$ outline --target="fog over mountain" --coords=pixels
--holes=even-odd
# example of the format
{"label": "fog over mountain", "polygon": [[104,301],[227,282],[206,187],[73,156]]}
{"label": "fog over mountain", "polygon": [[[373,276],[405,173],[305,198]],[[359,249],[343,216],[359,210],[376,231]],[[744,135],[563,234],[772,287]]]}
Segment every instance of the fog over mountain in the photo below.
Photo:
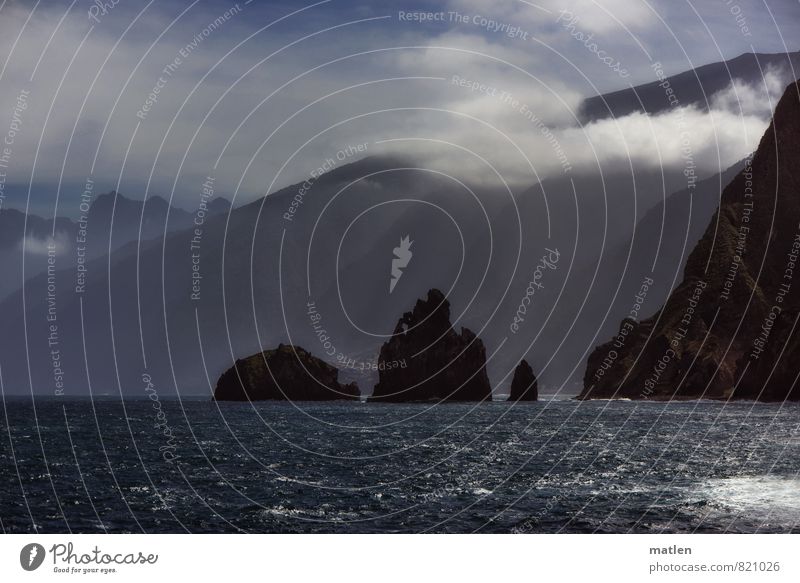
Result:
{"label": "fog over mountain", "polygon": [[[454,0],[443,5],[304,7],[208,4],[195,11],[172,3],[141,11],[121,3],[97,19],[43,5],[32,20],[27,2],[5,6],[0,35],[10,55],[1,73],[10,90],[0,94],[0,108],[15,112],[9,174],[3,182],[2,217],[9,224],[1,257],[13,275],[0,287],[0,315],[8,332],[0,341],[0,358],[6,390],[50,394],[62,376],[73,394],[137,391],[145,369],[166,391],[204,396],[237,358],[288,343],[300,344],[314,355],[341,366],[341,378],[369,394],[378,374],[371,364],[402,314],[431,289],[441,289],[449,300],[453,327],[465,326],[479,335],[487,348],[487,369],[496,396],[507,394],[513,371],[523,358],[532,364],[542,394],[578,392],[587,356],[633,309],[639,318],[654,313],[679,281],[687,254],[711,219],[723,188],[759,142],[782,88],[797,75],[798,53],[780,37],[765,38],[756,52],[749,38],[762,23],[719,45],[655,51],[665,39],[659,19],[669,18],[677,38],[691,38],[699,26],[728,28],[724,16],[703,7],[698,20],[667,2],[632,9],[626,2],[500,5],[490,17],[482,3]],[[91,211],[84,218],[83,201],[91,184]],[[382,39],[390,29],[397,43],[385,47]],[[90,250],[79,250],[82,230],[90,242]],[[629,39],[611,32],[625,22]],[[43,35],[52,41],[42,49],[34,40]],[[786,18],[786,39],[797,27]]]}
{"label": "fog over mountain", "polygon": [[[240,357],[286,343],[298,344],[340,368],[342,379],[358,382],[366,395],[377,380],[377,353],[402,313],[433,286],[448,293],[454,327],[464,326],[476,332],[486,344],[489,376],[496,395],[506,394],[515,367],[523,357],[534,363],[543,390],[566,395],[577,393],[589,350],[616,329],[618,320],[635,309],[639,318],[656,311],[678,281],[689,250],[709,222],[723,188],[743,163],[699,181],[682,171],[637,166],[631,171],[573,168],[567,175],[546,179],[533,187],[500,187],[487,180],[474,184],[436,168],[435,161],[409,157],[369,156],[350,163],[344,152],[304,181],[231,211],[205,217],[197,228],[188,212],[170,211],[170,232],[164,238],[162,221],[149,240],[130,243],[87,264],[85,285],[80,293],[69,293],[78,280],[73,256],[59,257],[56,275],[42,274],[26,283],[26,312],[19,292],[0,305],[0,313],[11,331],[1,350],[9,357],[3,373],[9,386],[26,386],[29,373],[38,392],[53,384],[53,363],[46,315],[53,306],[46,289],[51,282],[68,292],[57,294],[59,368],[69,378],[70,391],[109,394],[139,390],[139,376],[145,368],[166,392],[210,395],[217,377]],[[99,227],[99,241],[130,228],[142,207],[126,208],[133,202],[119,198],[113,225]],[[413,256],[393,289],[389,285],[393,249],[408,237]],[[529,311],[520,316],[520,304],[532,281],[540,282]],[[113,194],[98,199],[98,209],[111,210]],[[31,341],[27,348],[11,340],[26,330]],[[462,167],[482,164],[477,155],[464,155]],[[165,202],[157,199],[153,207],[162,220]]]}
{"label": "fog over mountain", "polygon": [[[705,111],[716,109],[741,113],[742,115],[771,114],[769,103],[780,97],[788,79],[792,79],[800,69],[800,52],[782,54],[765,54],[745,53],[729,61],[713,63],[673,76],[670,80],[671,87],[683,106]],[[582,121],[587,122],[608,117],[621,118],[636,112],[658,114],[670,109],[673,105],[662,81],[656,81],[639,87],[621,90],[586,99],[580,107]]]}
{"label": "fog over mountain", "polygon": [[[48,256],[69,257],[77,263],[79,256],[82,263],[104,256],[131,242],[152,239],[170,231],[185,229],[192,225],[193,217],[185,211],[170,207],[162,197],[154,196],[145,202],[128,199],[124,195],[112,192],[95,196],[91,192],[81,206],[82,212],[75,221],[62,217],[47,219],[13,209],[0,210],[0,263],[4,268],[4,277],[0,282],[0,300],[20,288],[23,281],[46,271],[48,267]],[[218,197],[205,213],[211,215],[226,212],[231,204],[224,198]]]}

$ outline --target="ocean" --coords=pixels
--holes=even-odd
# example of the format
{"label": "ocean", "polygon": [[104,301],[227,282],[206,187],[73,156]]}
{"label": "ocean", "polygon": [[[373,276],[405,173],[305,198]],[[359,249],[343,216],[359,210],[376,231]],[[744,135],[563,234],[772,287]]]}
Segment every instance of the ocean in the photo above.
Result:
{"label": "ocean", "polygon": [[4,397],[0,419],[0,524],[3,532],[80,533],[124,532],[455,533],[800,532],[800,432],[800,405],[701,402],[678,403],[550,400],[531,403],[436,404],[312,403],[224,403],[195,399],[129,400],[36,398],[35,407],[29,398]]}

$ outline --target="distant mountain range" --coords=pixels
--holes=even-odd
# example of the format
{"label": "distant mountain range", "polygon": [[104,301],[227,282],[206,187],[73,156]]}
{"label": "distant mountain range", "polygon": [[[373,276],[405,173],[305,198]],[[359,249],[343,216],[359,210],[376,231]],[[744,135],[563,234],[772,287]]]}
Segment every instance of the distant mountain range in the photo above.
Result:
{"label": "distant mountain range", "polygon": [[[454,326],[470,327],[486,341],[492,385],[504,391],[519,360],[526,354],[543,381],[555,384],[582,373],[585,354],[598,334],[605,334],[633,300],[632,289],[656,264],[660,274],[679,271],[687,246],[664,243],[657,259],[651,245],[638,244],[631,260],[626,257],[627,242],[637,237],[635,213],[630,209],[635,188],[660,188],[661,176],[605,175],[610,208],[625,209],[602,221],[580,221],[581,216],[598,216],[598,177],[590,174],[543,183],[510,200],[505,193],[472,187],[483,207],[465,204],[461,189],[438,176],[419,170],[396,170],[414,164],[393,159],[370,158],[330,171],[317,180],[290,222],[283,217],[303,185],[293,185],[263,199],[206,220],[198,247],[198,280],[193,280],[192,230],[171,231],[137,245],[127,245],[87,263],[86,292],[77,297],[71,290],[76,276],[74,264],[59,270],[57,310],[64,362],[73,392],[84,393],[90,389],[84,364],[84,341],[93,392],[138,391],[137,380],[145,367],[167,392],[203,393],[238,358],[285,343],[299,344],[336,365],[338,355],[354,364],[343,367],[341,377],[369,389],[378,378],[370,363],[376,360],[382,337],[391,333],[398,317],[432,286],[448,292]],[[720,179],[709,179],[692,198],[677,192],[645,215],[648,236],[654,223],[672,241],[696,238],[718,202]],[[27,282],[26,298],[31,376],[37,390],[53,384],[47,341],[47,279],[44,274]],[[23,345],[15,341],[25,329],[20,292],[0,304],[0,314],[9,332],[0,339],[0,355],[7,387],[27,386],[28,367]],[[510,334],[508,329],[544,248],[558,249],[562,263],[552,272],[520,334]],[[410,235],[414,257],[391,295],[388,288],[393,248]],[[328,355],[306,312],[313,301],[336,352]],[[661,275],[644,308],[654,310],[671,289],[673,279]],[[409,191],[427,204],[401,202],[399,214],[386,203]],[[361,212],[371,212],[369,220],[352,222]],[[449,213],[453,221],[443,221],[437,207]],[[679,173],[666,179],[679,185]],[[353,322],[370,334],[356,332]],[[344,187],[348,195],[335,196]]]}
{"label": "distant mountain range", "polygon": [[[86,260],[102,257],[134,241],[152,239],[168,232],[185,229],[191,226],[194,217],[186,211],[170,206],[166,200],[159,196],[153,196],[144,201],[131,199],[112,191],[98,196],[91,202],[84,221],[60,217],[47,219],[13,209],[0,209],[0,264],[4,269],[4,277],[0,281],[0,300],[21,287],[23,279],[28,279],[45,271],[47,267],[48,245],[53,246],[57,265],[75,261],[78,246]],[[231,203],[223,197],[213,199],[208,212],[211,215],[227,212]]]}
{"label": "distant mountain range", "polygon": [[[94,249],[85,269],[85,289],[76,295],[77,266],[72,253],[60,254],[55,274],[56,298],[48,297],[48,276],[42,272],[0,304],[0,316],[6,331],[0,339],[0,355],[6,392],[55,393],[49,313],[56,313],[59,359],[67,394],[141,394],[141,377],[145,370],[161,393],[211,394],[215,380],[239,358],[286,344],[298,345],[339,368],[342,382],[358,381],[363,388],[374,386],[378,372],[371,366],[400,316],[432,287],[447,294],[453,327],[474,330],[486,347],[489,376],[495,392],[507,393],[515,367],[525,357],[538,377],[540,393],[579,390],[588,353],[617,330],[619,321],[634,309],[641,320],[659,310],[679,281],[689,252],[711,220],[723,189],[742,164],[701,181],[691,194],[681,169],[659,168],[581,169],[511,193],[498,188],[458,183],[422,169],[412,160],[375,156],[337,167],[315,179],[283,188],[252,203],[207,217],[197,235],[191,214],[171,209],[161,199],[142,207],[113,193],[95,201],[99,218],[90,220]],[[559,264],[540,273],[542,286],[514,332],[511,326],[546,250],[557,251]],[[413,256],[391,292],[389,287],[394,249],[408,236]]]}

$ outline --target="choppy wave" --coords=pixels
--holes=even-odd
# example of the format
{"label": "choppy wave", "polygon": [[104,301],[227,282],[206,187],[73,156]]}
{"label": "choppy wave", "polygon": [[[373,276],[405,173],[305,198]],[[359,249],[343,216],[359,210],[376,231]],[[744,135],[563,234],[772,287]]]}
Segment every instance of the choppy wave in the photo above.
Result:
{"label": "choppy wave", "polygon": [[713,402],[667,403],[549,401],[521,406],[507,403],[385,406],[353,403],[259,403],[249,407],[203,401],[163,401],[163,410],[172,428],[175,462],[166,461],[164,434],[155,428],[149,401],[127,401],[127,420],[119,402],[95,401],[96,419],[89,401],[37,401],[38,427],[29,400],[6,399],[0,429],[0,471],[8,478],[0,482],[0,514],[5,532],[507,532],[795,532],[800,521],[798,422],[799,406]]}

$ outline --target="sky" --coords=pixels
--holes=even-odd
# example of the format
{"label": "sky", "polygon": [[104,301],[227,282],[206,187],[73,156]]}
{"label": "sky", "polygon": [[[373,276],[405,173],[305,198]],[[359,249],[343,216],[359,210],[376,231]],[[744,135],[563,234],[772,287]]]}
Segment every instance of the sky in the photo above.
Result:
{"label": "sky", "polygon": [[[575,115],[583,98],[655,80],[652,64],[658,61],[667,75],[752,52],[771,53],[800,50],[800,3],[792,1],[590,1],[456,0],[429,2],[331,0],[319,2],[115,1],[0,1],[0,135],[13,141],[4,152],[2,206],[75,217],[88,180],[96,193],[118,190],[133,198],[161,195],[187,210],[197,206],[204,181],[213,176],[216,192],[241,204],[301,180],[331,159],[334,167],[371,154],[400,154],[422,159],[470,182],[502,180],[520,187],[563,172],[565,161],[574,168],[621,164],[680,165],[682,156],[675,111],[650,117],[638,114],[581,126]],[[786,71],[769,71],[760,86],[732,85],[730,91],[714,96],[711,112],[679,111],[693,128],[694,152],[701,172],[709,175],[749,154],[767,126],[771,107],[787,82]],[[485,158],[498,172],[490,177],[474,163]]]}

